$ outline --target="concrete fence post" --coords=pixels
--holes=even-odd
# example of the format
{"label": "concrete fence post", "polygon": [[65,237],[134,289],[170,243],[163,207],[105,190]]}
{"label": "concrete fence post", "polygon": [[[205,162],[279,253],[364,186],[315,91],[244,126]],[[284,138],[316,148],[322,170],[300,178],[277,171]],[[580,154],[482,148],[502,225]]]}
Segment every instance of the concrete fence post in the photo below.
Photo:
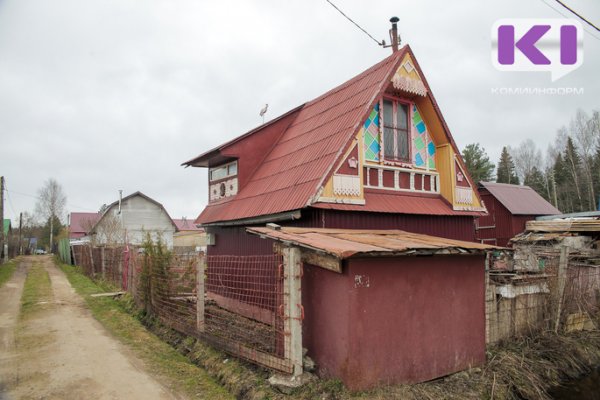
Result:
{"label": "concrete fence post", "polygon": [[206,256],[200,256],[198,260],[197,267],[197,271],[196,282],[197,286],[196,291],[197,296],[196,307],[196,320],[197,328],[196,326],[198,332],[204,332],[205,326],[205,321],[204,317],[205,309],[205,280],[204,280],[206,265]]}
{"label": "concrete fence post", "polygon": [[284,274],[283,291],[284,313],[284,350],[285,358],[291,361],[293,368],[292,376],[297,376],[302,375],[303,371],[302,336],[302,327],[303,311],[301,295],[301,273],[302,269],[301,252],[299,248],[295,247],[288,247],[283,250],[284,260]]}
{"label": "concrete fence post", "polygon": [[566,283],[568,264],[569,250],[569,246],[561,246],[560,252],[560,256],[558,269],[557,286],[557,291],[556,295],[557,301],[557,308],[555,324],[554,331],[558,332],[559,328],[562,309],[562,305],[564,301],[564,292]]}

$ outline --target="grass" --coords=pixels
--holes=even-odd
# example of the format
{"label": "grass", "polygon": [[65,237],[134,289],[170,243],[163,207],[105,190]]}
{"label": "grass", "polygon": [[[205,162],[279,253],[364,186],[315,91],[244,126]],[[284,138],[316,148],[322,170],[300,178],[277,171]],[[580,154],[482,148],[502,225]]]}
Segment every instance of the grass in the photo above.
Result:
{"label": "grass", "polygon": [[38,311],[40,311],[49,307],[53,295],[49,276],[45,269],[39,262],[35,262],[29,269],[24,285],[21,301],[21,306],[20,315],[21,319],[26,319]]}
{"label": "grass", "polygon": [[111,298],[103,297],[90,297],[90,294],[115,290],[111,286],[105,283],[97,284],[85,276],[75,267],[61,264],[61,268],[74,288],[84,299],[94,316],[109,332],[133,351],[135,355],[145,362],[147,369],[151,371],[169,386],[191,398],[232,399],[232,395],[221,386],[204,370],[197,367],[184,356],[150,332],[133,316],[126,311],[122,303]]}
{"label": "grass", "polygon": [[12,276],[15,270],[16,270],[17,262],[16,260],[12,260],[4,264],[0,265],[0,287],[4,285]]}

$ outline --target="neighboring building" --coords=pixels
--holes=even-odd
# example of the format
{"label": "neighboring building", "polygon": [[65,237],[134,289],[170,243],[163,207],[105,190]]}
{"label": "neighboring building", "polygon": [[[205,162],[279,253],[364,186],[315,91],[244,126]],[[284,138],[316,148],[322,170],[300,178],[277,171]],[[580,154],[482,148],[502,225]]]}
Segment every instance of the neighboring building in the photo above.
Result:
{"label": "neighboring building", "polygon": [[186,218],[174,219],[173,220],[177,227],[178,231],[174,235],[174,246],[179,247],[193,247],[203,249],[205,249],[206,243],[206,235],[204,229],[196,226],[196,225],[193,221]]}
{"label": "neighboring building", "polygon": [[506,247],[510,239],[525,230],[526,222],[534,219],[539,216],[560,214],[560,211],[549,203],[530,187],[517,185],[489,182],[480,182],[479,193],[488,211],[488,215],[481,216],[476,222],[477,239],[483,243],[491,244]]}
{"label": "neighboring building", "polygon": [[[209,203],[196,220],[209,234],[207,279],[225,256],[273,255],[275,242],[270,235],[255,236],[246,232],[246,228],[274,222],[284,227],[400,230],[430,235],[426,240],[450,243],[449,239],[475,242],[474,218],[485,214],[485,210],[452,136],[411,49],[405,46],[366,71],[322,95],[237,138],[187,161],[182,165],[208,168]],[[341,275],[320,268],[305,260],[306,270],[301,283],[308,296],[304,308],[320,315],[307,316],[303,324],[303,345],[318,365],[320,376],[338,376],[354,388],[368,387],[380,382],[417,382],[442,376],[472,365],[482,364],[485,358],[484,259],[454,257],[449,268],[442,267],[450,260],[432,257],[415,259],[406,258],[344,261]],[[385,296],[395,292],[394,305],[415,293],[399,292],[417,281],[431,281],[420,289],[432,297],[431,311],[426,302],[413,310],[419,317],[410,336],[411,345],[419,346],[413,357],[405,354],[406,347],[394,345],[407,337],[394,330],[408,321],[391,306],[390,313],[364,314],[355,311],[373,304],[386,303]],[[450,282],[457,299],[469,299],[470,308],[435,298],[436,290]],[[354,273],[368,274],[372,266],[373,279],[363,294],[357,294]],[[350,347],[334,349],[325,345],[327,335],[334,334]],[[461,323],[438,326],[434,323],[440,314],[449,315]],[[373,238],[373,246],[396,240],[383,234]],[[315,236],[312,248],[319,249],[326,245]],[[349,325],[334,329],[328,321],[339,321]],[[410,248],[414,244],[406,239],[396,245]],[[260,285],[261,276],[247,286]],[[324,300],[321,304],[313,303],[311,298]],[[360,341],[360,331],[367,340]],[[439,343],[449,343],[442,350]],[[345,302],[345,295],[354,298]],[[360,383],[351,382],[360,376]],[[369,360],[354,360],[360,356]],[[422,340],[412,341],[418,335]]]}
{"label": "neighboring building", "polygon": [[69,240],[80,240],[85,238],[91,230],[101,217],[101,213],[77,212],[72,212],[69,216]]}
{"label": "neighboring building", "polygon": [[160,203],[138,191],[124,198],[109,205],[106,210],[91,231],[95,243],[102,244],[127,243],[137,245],[141,245],[149,232],[154,241],[159,237],[171,249],[173,245],[173,234],[177,231],[177,227],[164,208]]}

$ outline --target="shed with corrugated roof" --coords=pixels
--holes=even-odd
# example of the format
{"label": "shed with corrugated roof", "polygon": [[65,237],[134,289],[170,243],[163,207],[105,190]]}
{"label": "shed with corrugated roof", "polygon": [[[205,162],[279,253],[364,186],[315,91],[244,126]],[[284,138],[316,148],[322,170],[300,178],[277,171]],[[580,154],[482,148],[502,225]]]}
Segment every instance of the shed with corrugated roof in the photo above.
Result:
{"label": "shed with corrugated roof", "polygon": [[488,211],[488,215],[483,215],[476,219],[476,227],[477,239],[483,243],[487,243],[504,247],[508,245],[510,239],[520,233],[525,231],[527,221],[533,220],[539,216],[553,215],[560,214],[560,211],[547,201],[534,190],[528,186],[489,182],[480,182],[478,189],[481,197]]}

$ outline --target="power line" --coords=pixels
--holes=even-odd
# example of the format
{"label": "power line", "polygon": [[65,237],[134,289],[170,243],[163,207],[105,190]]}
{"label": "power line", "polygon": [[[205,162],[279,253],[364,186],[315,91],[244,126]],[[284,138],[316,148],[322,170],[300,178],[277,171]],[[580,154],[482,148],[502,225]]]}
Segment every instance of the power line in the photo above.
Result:
{"label": "power line", "polygon": [[333,7],[342,15],[357,27],[363,32],[370,38],[378,44],[378,45],[382,46],[385,44],[382,42],[380,42],[376,39],[364,29],[353,20],[349,17],[333,3],[329,0],[325,0]]}
{"label": "power line", "polygon": [[600,32],[600,28],[599,28],[585,18],[581,15],[559,0],[554,0],[558,3],[572,13],[585,22],[590,26],[594,28],[596,31]]}
{"label": "power line", "polygon": [[[565,18],[569,18],[569,17],[559,10],[555,8],[549,4],[544,0],[540,0],[542,3],[551,9]],[[600,37],[597,36],[589,30],[585,28],[587,27],[583,25],[583,29],[591,36],[597,40],[599,40],[600,42]]]}
{"label": "power line", "polygon": [[[83,207],[70,203],[66,203],[69,207],[85,211],[94,212],[98,211],[96,210],[92,210],[89,208]],[[38,196],[24,193],[11,190],[12,193],[32,198],[37,199],[42,199]],[[5,190],[8,194],[9,192],[6,188]]]}

